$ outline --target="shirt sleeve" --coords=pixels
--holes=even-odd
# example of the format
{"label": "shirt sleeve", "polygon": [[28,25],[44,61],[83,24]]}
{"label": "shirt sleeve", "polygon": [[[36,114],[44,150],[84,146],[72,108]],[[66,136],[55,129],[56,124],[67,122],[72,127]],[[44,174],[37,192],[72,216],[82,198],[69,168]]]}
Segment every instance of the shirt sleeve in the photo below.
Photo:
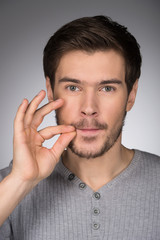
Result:
{"label": "shirt sleeve", "polygon": [[14,240],[12,233],[12,230],[9,218],[3,223],[3,224],[0,228],[0,240]]}
{"label": "shirt sleeve", "polygon": [[[10,223],[9,217],[3,224],[0,228],[0,240],[14,240],[12,232],[11,221]],[[4,177],[5,177],[10,173],[12,165],[12,162],[11,162],[9,167],[8,167],[4,169],[0,170],[0,182],[2,181]]]}

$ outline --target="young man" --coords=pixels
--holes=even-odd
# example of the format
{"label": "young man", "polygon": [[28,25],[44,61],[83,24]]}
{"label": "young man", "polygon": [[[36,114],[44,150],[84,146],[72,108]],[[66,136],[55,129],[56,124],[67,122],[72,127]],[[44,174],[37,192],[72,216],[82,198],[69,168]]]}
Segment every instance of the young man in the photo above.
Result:
{"label": "young man", "polygon": [[[37,110],[39,105],[46,95],[42,90],[29,105],[28,100],[24,99],[17,112],[14,124],[14,149],[13,164],[8,168],[0,171],[2,181],[0,186],[1,196],[0,204],[1,220],[0,239],[24,239],[28,240],[51,239],[59,240],[84,239],[142,239],[160,239],[160,181],[159,177],[160,169],[160,160],[158,156],[136,150],[126,148],[121,144],[122,130],[127,112],[131,110],[135,100],[140,75],[141,57],[138,44],[133,36],[122,26],[103,16],[98,16],[78,19],[65,25],[52,36],[44,50],[44,69],[49,103]],[[45,117],[51,110],[56,110],[57,126],[53,127],[48,127],[39,131],[36,130]],[[43,147],[43,142],[57,134],[61,134],[59,138],[50,150]]]}

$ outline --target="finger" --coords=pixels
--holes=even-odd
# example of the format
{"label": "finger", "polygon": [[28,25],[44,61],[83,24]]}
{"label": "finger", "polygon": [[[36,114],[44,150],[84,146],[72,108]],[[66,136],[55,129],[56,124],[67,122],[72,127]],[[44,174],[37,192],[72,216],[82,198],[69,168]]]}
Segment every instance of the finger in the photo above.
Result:
{"label": "finger", "polygon": [[39,131],[39,133],[44,140],[47,140],[53,137],[58,134],[67,133],[75,131],[75,128],[73,126],[57,125],[59,126],[54,126],[48,127]]}
{"label": "finger", "polygon": [[66,148],[76,135],[76,131],[68,133],[66,133],[62,134],[58,139],[54,145],[50,150],[52,152],[53,156],[57,163],[59,159],[65,148]]}
{"label": "finger", "polygon": [[25,127],[31,126],[30,125],[32,121],[33,117],[33,116],[35,112],[39,105],[45,97],[46,94],[44,90],[41,90],[38,95],[36,95],[30,103],[27,110],[25,115],[24,122]]}
{"label": "finger", "polygon": [[14,133],[18,134],[19,133],[23,131],[24,129],[24,118],[28,105],[29,104],[27,99],[24,99],[19,107],[14,120]]}
{"label": "finger", "polygon": [[51,102],[45,105],[36,111],[33,117],[32,122],[31,124],[33,128],[37,129],[38,127],[42,122],[45,116],[54,110],[55,110],[60,107],[64,104],[64,100],[62,99],[58,99],[58,100]]}

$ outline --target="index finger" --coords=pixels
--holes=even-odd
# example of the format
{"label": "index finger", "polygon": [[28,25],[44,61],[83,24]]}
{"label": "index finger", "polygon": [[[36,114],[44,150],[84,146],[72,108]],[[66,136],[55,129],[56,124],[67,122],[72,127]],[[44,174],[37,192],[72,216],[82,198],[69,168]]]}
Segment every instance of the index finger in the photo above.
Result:
{"label": "index finger", "polygon": [[58,109],[58,108],[62,107],[63,103],[64,105],[64,100],[62,99],[57,99],[57,100],[50,102],[43,106],[37,110],[36,111],[33,117],[31,124],[32,128],[33,128],[37,129],[38,127],[42,122],[45,116],[54,110]]}
{"label": "index finger", "polygon": [[[25,128],[31,127],[30,126],[31,124],[34,116],[38,108],[38,107],[42,101],[45,97],[46,93],[44,90],[41,90],[38,95],[36,95],[30,103],[26,111],[24,119],[24,124]],[[61,104],[63,103],[58,103],[58,101],[54,101],[57,102],[53,105],[55,105],[55,108]],[[52,103],[51,103],[47,104],[47,105],[51,104],[52,106]],[[52,109],[53,111],[53,108]]]}

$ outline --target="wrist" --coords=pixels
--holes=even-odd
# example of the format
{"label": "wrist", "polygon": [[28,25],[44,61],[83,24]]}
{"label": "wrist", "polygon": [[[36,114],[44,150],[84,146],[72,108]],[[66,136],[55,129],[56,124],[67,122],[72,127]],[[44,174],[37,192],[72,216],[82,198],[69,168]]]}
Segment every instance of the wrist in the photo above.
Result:
{"label": "wrist", "polygon": [[12,212],[15,208],[24,198],[33,188],[35,185],[35,183],[27,181],[23,181],[20,177],[17,176],[12,173],[11,173],[3,179],[0,183],[0,227],[6,219]]}
{"label": "wrist", "polygon": [[15,191],[17,189],[19,197],[22,198],[26,196],[24,195],[26,195],[39,183],[36,181],[26,180],[21,177],[20,175],[16,174],[13,172],[11,172],[6,178],[7,182],[8,180],[8,185],[10,185],[11,184]]}

